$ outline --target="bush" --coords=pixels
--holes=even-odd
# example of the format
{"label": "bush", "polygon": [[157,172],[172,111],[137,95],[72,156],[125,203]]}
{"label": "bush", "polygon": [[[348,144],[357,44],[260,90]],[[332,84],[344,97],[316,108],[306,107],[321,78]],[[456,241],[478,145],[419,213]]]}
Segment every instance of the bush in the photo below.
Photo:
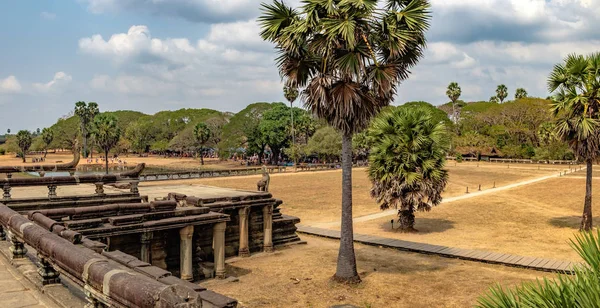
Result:
{"label": "bush", "polygon": [[456,161],[459,162],[463,162],[463,158],[462,154],[457,154],[456,157]]}
{"label": "bush", "polygon": [[0,155],[5,155],[6,154],[6,150],[2,147],[0,147]]}

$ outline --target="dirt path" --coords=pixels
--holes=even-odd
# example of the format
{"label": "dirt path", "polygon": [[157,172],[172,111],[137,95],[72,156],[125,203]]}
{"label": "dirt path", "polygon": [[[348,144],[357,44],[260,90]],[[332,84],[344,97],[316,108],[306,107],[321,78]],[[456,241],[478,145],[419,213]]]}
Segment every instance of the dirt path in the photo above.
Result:
{"label": "dirt path", "polygon": [[[498,192],[507,190],[543,181],[554,178],[560,177],[559,175],[553,174],[514,183],[499,187],[471,193],[459,196],[444,198],[442,203],[449,203],[477,197]],[[397,209],[391,209],[382,212],[353,218],[354,223],[364,222],[378,219],[390,216],[397,215]],[[312,227],[327,228],[340,227],[342,221],[336,221],[332,222],[311,224]]]}

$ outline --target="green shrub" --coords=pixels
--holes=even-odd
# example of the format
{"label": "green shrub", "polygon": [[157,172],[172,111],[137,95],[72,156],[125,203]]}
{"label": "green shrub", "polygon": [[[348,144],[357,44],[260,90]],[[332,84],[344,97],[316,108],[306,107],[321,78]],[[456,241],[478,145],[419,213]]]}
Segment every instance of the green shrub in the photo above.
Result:
{"label": "green shrub", "polygon": [[463,162],[463,158],[462,154],[457,154],[456,157],[456,161],[459,162]]}
{"label": "green shrub", "polygon": [[6,153],[6,151],[4,147],[0,147],[0,155],[5,155]]}

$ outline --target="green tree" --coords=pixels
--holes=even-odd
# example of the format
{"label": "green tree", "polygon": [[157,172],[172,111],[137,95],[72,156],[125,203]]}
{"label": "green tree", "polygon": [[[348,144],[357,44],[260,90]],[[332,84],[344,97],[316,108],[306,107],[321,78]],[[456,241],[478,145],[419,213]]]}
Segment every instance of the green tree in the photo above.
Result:
{"label": "green tree", "polygon": [[246,148],[246,153],[249,155],[257,154],[262,155],[266,146],[262,138],[259,130],[259,126],[263,113],[272,108],[272,104],[264,102],[251,104],[233,116],[228,123],[224,125],[222,130],[221,139],[218,145],[220,155],[228,156],[228,154],[235,152],[240,148]]}
{"label": "green tree", "polygon": [[54,133],[52,129],[50,128],[44,128],[42,131],[41,135],[45,151],[44,156],[45,158],[47,155],[48,149],[51,143],[53,142],[54,138]]}
{"label": "green tree", "polygon": [[25,130],[20,130],[17,134],[16,136],[18,148],[20,149],[23,163],[27,162],[26,161],[26,154],[30,147],[31,147],[32,141],[32,135],[29,131]]}
{"label": "green tree", "polygon": [[7,135],[10,135],[11,131],[11,129],[7,129]]}
{"label": "green tree", "polygon": [[458,121],[458,115],[457,111],[456,104],[462,93],[461,87],[456,82],[452,82],[448,85],[447,89],[446,94],[451,101],[452,105],[452,120],[457,123]]}
{"label": "green tree", "polygon": [[368,175],[373,185],[371,189],[371,196],[376,199],[382,210],[393,208],[398,209],[399,227],[403,232],[414,232],[414,211],[430,211],[433,206],[437,206],[442,200],[441,194],[446,186],[448,179],[448,172],[444,169],[445,159],[449,149],[450,141],[444,124],[434,120],[430,111],[422,108],[405,109],[397,108],[393,111],[383,113],[373,121],[372,126],[369,130],[369,136],[372,143],[372,149],[369,160]]}
{"label": "green tree", "polygon": [[499,84],[496,90],[496,96],[499,102],[503,104],[504,100],[508,95],[508,91],[507,87],[503,84],[500,85]]}
{"label": "green tree", "polygon": [[126,128],[125,132],[125,136],[129,141],[134,151],[141,155],[147,151],[150,145],[158,133],[158,131],[151,121],[143,120],[139,120],[132,123]]}
{"label": "green tree", "polygon": [[568,143],[577,158],[585,162],[587,166],[586,183],[586,191],[582,219],[581,230],[592,230],[592,172],[593,162],[597,160],[600,148],[600,53],[595,53],[587,56],[573,54],[566,57],[564,63],[556,64],[548,79],[548,88],[550,93],[554,93],[555,100],[552,105],[552,109],[556,117],[556,124],[557,134]]}
{"label": "green tree", "polygon": [[80,102],[75,103],[75,107],[74,112],[79,117],[80,123],[81,136],[83,140],[83,155],[86,159],[89,154],[88,144],[88,140],[90,136],[90,126],[96,116],[100,112],[97,103],[93,102],[86,103],[82,101],[78,101]]}
{"label": "green tree", "polygon": [[571,245],[583,260],[584,264],[575,264],[574,275],[560,275],[553,279],[545,278],[541,281],[524,283],[520,286],[513,289],[506,289],[498,285],[494,286],[484,295],[479,298],[477,307],[484,308],[544,307],[577,307],[596,308],[600,307],[600,230],[596,234],[587,232],[575,235],[575,241],[571,240]]}
{"label": "green tree", "polygon": [[290,137],[290,131],[291,123],[289,115],[292,110],[293,113],[293,108],[288,108],[284,103],[274,103],[271,108],[263,113],[259,126],[259,135],[257,139],[261,140],[268,145],[272,153],[271,160],[271,164],[276,164],[282,149],[287,147],[291,138]]}
{"label": "green tree", "polygon": [[94,137],[96,143],[103,151],[105,155],[105,160],[106,174],[109,174],[108,163],[109,158],[108,155],[110,150],[118,144],[120,138],[121,132],[118,126],[116,117],[112,115],[104,114],[100,114],[94,118],[93,124],[93,128],[91,133]]}
{"label": "green tree", "polygon": [[528,95],[527,91],[523,88],[517,88],[515,94],[515,100],[520,99],[522,99],[528,97]]}
{"label": "green tree", "polygon": [[499,103],[500,101],[498,97],[496,96],[492,96],[491,98],[490,96],[489,102],[492,103]]}
{"label": "green tree", "polygon": [[206,143],[210,140],[211,136],[211,132],[208,126],[204,123],[199,123],[195,126],[194,131],[194,137],[196,141],[199,145],[200,147],[200,151],[201,165],[204,165],[203,154],[204,156],[205,147]]}
{"label": "green tree", "polygon": [[305,150],[307,154],[316,154],[319,158],[328,162],[332,162],[339,159],[342,152],[342,138],[340,133],[333,128],[329,126],[325,126],[325,127],[318,129],[313,136],[309,139],[308,144]]}
{"label": "green tree", "polygon": [[337,281],[360,282],[357,272],[353,241],[352,212],[352,136],[366,127],[381,108],[390,104],[393,100],[400,82],[408,77],[410,68],[414,66],[422,56],[426,41],[425,32],[429,28],[430,14],[430,3],[425,0],[386,1],[368,0],[307,0],[300,9],[289,8],[281,1],[275,0],[272,5],[263,4],[259,22],[263,39],[275,43],[279,54],[277,64],[280,74],[288,86],[304,88],[302,95],[305,103],[310,111],[342,133],[342,220],[340,246],[335,277]]}

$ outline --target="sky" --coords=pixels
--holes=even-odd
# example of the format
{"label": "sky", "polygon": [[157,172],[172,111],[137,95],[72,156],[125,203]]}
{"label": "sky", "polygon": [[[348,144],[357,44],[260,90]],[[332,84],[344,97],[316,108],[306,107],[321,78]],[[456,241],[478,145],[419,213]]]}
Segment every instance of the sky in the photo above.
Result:
{"label": "sky", "polygon": [[[250,103],[261,101],[284,101],[281,81],[274,63],[275,54],[272,45],[261,40],[256,19],[260,13],[259,0],[0,0],[0,133],[51,126],[60,117],[69,114],[77,101],[96,101],[102,111],[135,110],[150,114],[160,111],[187,108],[209,108],[236,113]],[[586,54],[600,50],[600,31],[595,30],[600,22],[600,0],[430,0],[433,14],[431,28],[427,34],[428,44],[424,58],[413,68],[409,79],[401,85],[395,104],[418,100],[426,101],[436,105],[446,103],[445,89],[452,80],[461,84],[464,101],[489,100],[498,84],[506,84],[511,98],[517,86],[525,88],[530,96],[547,97],[546,79],[553,66],[570,53]],[[285,0],[288,5],[297,6],[301,0]]]}

